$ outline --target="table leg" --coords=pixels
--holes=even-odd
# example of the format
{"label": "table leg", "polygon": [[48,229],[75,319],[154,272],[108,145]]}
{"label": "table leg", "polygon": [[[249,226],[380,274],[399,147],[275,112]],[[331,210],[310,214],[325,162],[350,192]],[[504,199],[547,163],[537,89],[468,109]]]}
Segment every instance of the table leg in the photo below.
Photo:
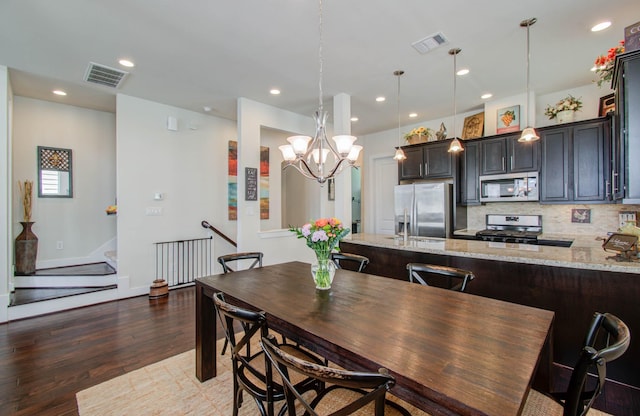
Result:
{"label": "table leg", "polygon": [[212,297],[208,295],[202,285],[196,280],[196,310],[195,314],[196,328],[196,344],[195,348],[196,358],[196,377],[202,382],[207,380],[216,376],[216,362],[217,358],[216,351],[216,339],[217,333],[214,305]]}

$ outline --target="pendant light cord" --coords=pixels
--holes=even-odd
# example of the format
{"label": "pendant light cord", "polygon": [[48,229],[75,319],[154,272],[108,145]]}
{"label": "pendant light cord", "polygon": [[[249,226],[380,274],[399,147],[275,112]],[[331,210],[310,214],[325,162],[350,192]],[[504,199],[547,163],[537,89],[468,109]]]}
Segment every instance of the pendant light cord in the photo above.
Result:
{"label": "pendant light cord", "polygon": [[319,109],[321,114],[323,110],[323,91],[322,87],[323,71],[323,54],[322,56],[323,48],[323,19],[322,17],[323,13],[322,0],[319,0],[319,23],[318,27],[319,35],[319,48],[318,52],[319,70]]}

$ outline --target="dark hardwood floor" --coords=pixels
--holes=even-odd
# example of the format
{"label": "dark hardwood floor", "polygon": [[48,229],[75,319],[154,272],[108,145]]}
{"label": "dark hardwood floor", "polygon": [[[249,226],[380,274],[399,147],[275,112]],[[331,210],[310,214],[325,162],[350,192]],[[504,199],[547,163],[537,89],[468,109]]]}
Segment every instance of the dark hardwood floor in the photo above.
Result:
{"label": "dark hardwood floor", "polygon": [[194,286],[171,291],[167,298],[152,300],[145,296],[111,302],[8,323],[0,325],[0,415],[77,415],[76,392],[123,374],[188,350],[195,347],[195,305]]}

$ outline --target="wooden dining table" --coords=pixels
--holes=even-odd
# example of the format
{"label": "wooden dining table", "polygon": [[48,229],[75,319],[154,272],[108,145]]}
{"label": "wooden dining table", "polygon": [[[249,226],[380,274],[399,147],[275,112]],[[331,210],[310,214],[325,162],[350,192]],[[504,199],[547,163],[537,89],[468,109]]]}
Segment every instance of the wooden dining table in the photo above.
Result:
{"label": "wooden dining table", "polygon": [[337,270],[330,292],[316,290],[308,263],[290,262],[196,279],[196,376],[201,382],[216,376],[216,317],[212,295],[222,291],[228,301],[251,309],[265,311],[270,328],[299,343],[347,369],[373,371],[384,368],[397,379],[391,393],[434,415],[517,415],[521,412],[534,379],[542,380],[543,388],[548,388],[552,362],[551,346],[554,312],[478,296],[341,269]]}

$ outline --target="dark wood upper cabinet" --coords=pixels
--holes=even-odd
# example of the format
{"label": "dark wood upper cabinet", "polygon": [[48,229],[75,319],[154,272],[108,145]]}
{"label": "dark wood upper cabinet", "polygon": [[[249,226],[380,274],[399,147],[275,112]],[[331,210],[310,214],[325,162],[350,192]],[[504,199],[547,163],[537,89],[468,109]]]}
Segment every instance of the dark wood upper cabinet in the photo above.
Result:
{"label": "dark wood upper cabinet", "polygon": [[614,119],[615,131],[612,148],[613,154],[613,167],[612,171],[613,193],[617,200],[622,198],[624,203],[640,203],[640,50],[620,54],[616,56],[612,85],[615,90],[615,101],[616,107]]}
{"label": "dark wood upper cabinet", "polygon": [[544,131],[539,131],[541,146],[542,144],[542,161],[541,172],[539,177],[540,187],[540,202],[565,202],[570,200],[569,193],[569,178],[570,168],[569,164],[570,144],[570,132],[568,128],[562,127]]}
{"label": "dark wood upper cabinet", "polygon": [[482,140],[480,149],[481,155],[481,175],[500,174],[514,172],[527,172],[538,171],[539,167],[539,142],[522,143],[518,142],[519,134],[506,137],[501,137]]}
{"label": "dark wood upper cabinet", "polygon": [[480,162],[479,155],[479,150],[480,144],[478,141],[464,143],[464,150],[461,155],[460,173],[459,198],[459,202],[463,205],[475,205],[480,204],[479,185],[478,179],[479,177],[479,166]]}
{"label": "dark wood upper cabinet", "polygon": [[540,177],[540,202],[547,203],[588,202],[590,203],[608,202],[612,199],[611,194],[610,165],[611,159],[610,148],[610,124],[608,119],[601,119],[596,121],[578,122],[540,130],[542,150],[542,163]]}
{"label": "dark wood upper cabinet", "polygon": [[399,180],[434,179],[452,178],[454,175],[454,160],[452,154],[448,152],[449,145],[450,141],[442,142],[431,142],[423,144],[403,147],[406,158],[404,161],[398,163],[398,174]]}

